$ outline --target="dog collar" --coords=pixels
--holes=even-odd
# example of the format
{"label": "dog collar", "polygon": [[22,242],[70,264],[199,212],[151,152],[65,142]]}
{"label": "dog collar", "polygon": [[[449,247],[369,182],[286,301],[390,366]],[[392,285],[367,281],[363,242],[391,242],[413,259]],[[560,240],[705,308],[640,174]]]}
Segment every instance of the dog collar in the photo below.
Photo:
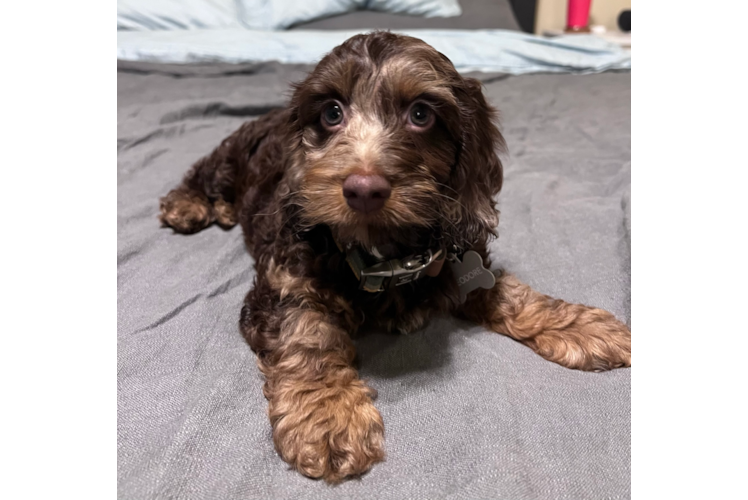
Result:
{"label": "dog collar", "polygon": [[446,257],[444,249],[428,249],[424,253],[411,255],[401,259],[384,260],[375,247],[370,254],[357,246],[350,246],[343,248],[338,244],[341,251],[345,253],[347,262],[359,282],[359,289],[374,293],[383,291],[414,282],[426,276],[436,277],[441,271]]}
{"label": "dog collar", "polygon": [[336,244],[341,251],[345,253],[347,262],[359,282],[359,289],[373,293],[382,292],[408,283],[412,283],[426,276],[435,277],[441,272],[444,262],[448,261],[458,286],[460,303],[464,303],[468,293],[478,288],[491,289],[495,284],[495,275],[483,266],[483,260],[478,253],[472,250],[462,253],[456,247],[454,252],[446,252],[443,248],[426,250],[424,253],[411,255],[402,259],[394,259],[386,260],[374,247],[371,253],[365,252],[359,247],[350,245],[344,248],[336,240]]}

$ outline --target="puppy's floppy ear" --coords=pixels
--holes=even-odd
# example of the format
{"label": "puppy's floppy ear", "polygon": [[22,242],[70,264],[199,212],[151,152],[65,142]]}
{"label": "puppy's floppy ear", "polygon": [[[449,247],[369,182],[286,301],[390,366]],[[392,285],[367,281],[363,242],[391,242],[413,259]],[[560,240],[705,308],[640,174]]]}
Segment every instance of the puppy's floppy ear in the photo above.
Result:
{"label": "puppy's floppy ear", "polygon": [[461,234],[455,235],[456,244],[467,247],[486,242],[491,235],[495,236],[498,223],[498,214],[493,197],[501,190],[503,179],[503,167],[496,153],[505,151],[505,142],[496,124],[497,112],[486,100],[483,94],[481,81],[470,78],[460,78],[460,84],[453,89],[459,105],[461,141],[456,164],[451,175],[451,183],[460,204],[455,222]]}

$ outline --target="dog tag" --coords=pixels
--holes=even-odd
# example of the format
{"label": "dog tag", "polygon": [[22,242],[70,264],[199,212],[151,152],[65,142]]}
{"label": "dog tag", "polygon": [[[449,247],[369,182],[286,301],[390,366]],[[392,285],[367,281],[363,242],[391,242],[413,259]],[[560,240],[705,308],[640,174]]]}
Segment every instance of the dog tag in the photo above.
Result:
{"label": "dog tag", "polygon": [[460,303],[466,302],[467,294],[479,288],[490,289],[495,285],[495,277],[493,273],[485,268],[481,257],[477,252],[470,250],[463,255],[463,259],[461,262],[456,256],[450,263],[451,269],[459,287],[460,297]]}

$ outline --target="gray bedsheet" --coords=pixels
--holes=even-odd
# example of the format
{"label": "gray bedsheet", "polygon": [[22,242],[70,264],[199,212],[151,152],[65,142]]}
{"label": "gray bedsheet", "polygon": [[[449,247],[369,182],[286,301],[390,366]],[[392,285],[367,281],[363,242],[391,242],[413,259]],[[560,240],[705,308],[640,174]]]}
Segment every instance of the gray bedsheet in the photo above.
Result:
{"label": "gray bedsheet", "polygon": [[[157,224],[158,197],[174,186],[189,166],[252,115],[284,101],[287,82],[302,77],[305,68],[269,64],[257,66],[173,66],[119,63],[118,80],[118,497],[124,499],[319,499],[323,498],[430,499],[597,499],[630,497],[630,369],[597,374],[569,370],[546,361],[515,341],[453,318],[435,318],[425,330],[404,337],[370,330],[357,341],[361,373],[379,393],[376,404],[385,419],[387,460],[362,478],[333,487],[291,472],[274,451],[255,357],[238,332],[239,309],[253,277],[252,260],[245,251],[239,227],[226,232],[215,226],[193,236],[177,235]],[[483,74],[489,99],[501,109],[504,134],[509,146],[504,189],[498,198],[501,211],[500,238],[492,245],[496,267],[503,266],[543,293],[612,310],[620,319],[630,322],[630,73],[607,73],[595,75],[533,75],[510,77]]]}

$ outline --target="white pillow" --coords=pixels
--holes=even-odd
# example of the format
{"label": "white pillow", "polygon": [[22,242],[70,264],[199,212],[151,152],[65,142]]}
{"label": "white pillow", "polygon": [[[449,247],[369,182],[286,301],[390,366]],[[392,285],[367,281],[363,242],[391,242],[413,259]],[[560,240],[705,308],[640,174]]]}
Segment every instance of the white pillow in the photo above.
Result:
{"label": "white pillow", "polygon": [[295,24],[358,10],[368,10],[428,17],[450,17],[459,16],[462,12],[457,0],[300,0],[238,0],[240,7],[240,16],[244,25],[249,28],[270,30],[287,28]]}
{"label": "white pillow", "polygon": [[329,16],[342,14],[363,8],[367,0],[237,0],[239,8],[239,16],[244,26],[251,29],[268,30],[285,29],[295,24]]}
{"label": "white pillow", "polygon": [[429,17],[453,17],[461,15],[462,12],[458,0],[369,0],[366,4],[365,9],[390,13]]}
{"label": "white pillow", "polygon": [[230,27],[241,27],[241,23],[237,14],[237,0],[117,0],[117,24],[118,30],[168,30],[191,29],[206,29]]}
{"label": "white pillow", "polygon": [[324,17],[342,14],[356,10],[370,10],[429,17],[451,17],[460,15],[461,11],[458,0],[118,0],[118,30],[164,30],[187,29],[210,29],[242,26],[250,29],[269,30],[284,29],[296,24]]}

